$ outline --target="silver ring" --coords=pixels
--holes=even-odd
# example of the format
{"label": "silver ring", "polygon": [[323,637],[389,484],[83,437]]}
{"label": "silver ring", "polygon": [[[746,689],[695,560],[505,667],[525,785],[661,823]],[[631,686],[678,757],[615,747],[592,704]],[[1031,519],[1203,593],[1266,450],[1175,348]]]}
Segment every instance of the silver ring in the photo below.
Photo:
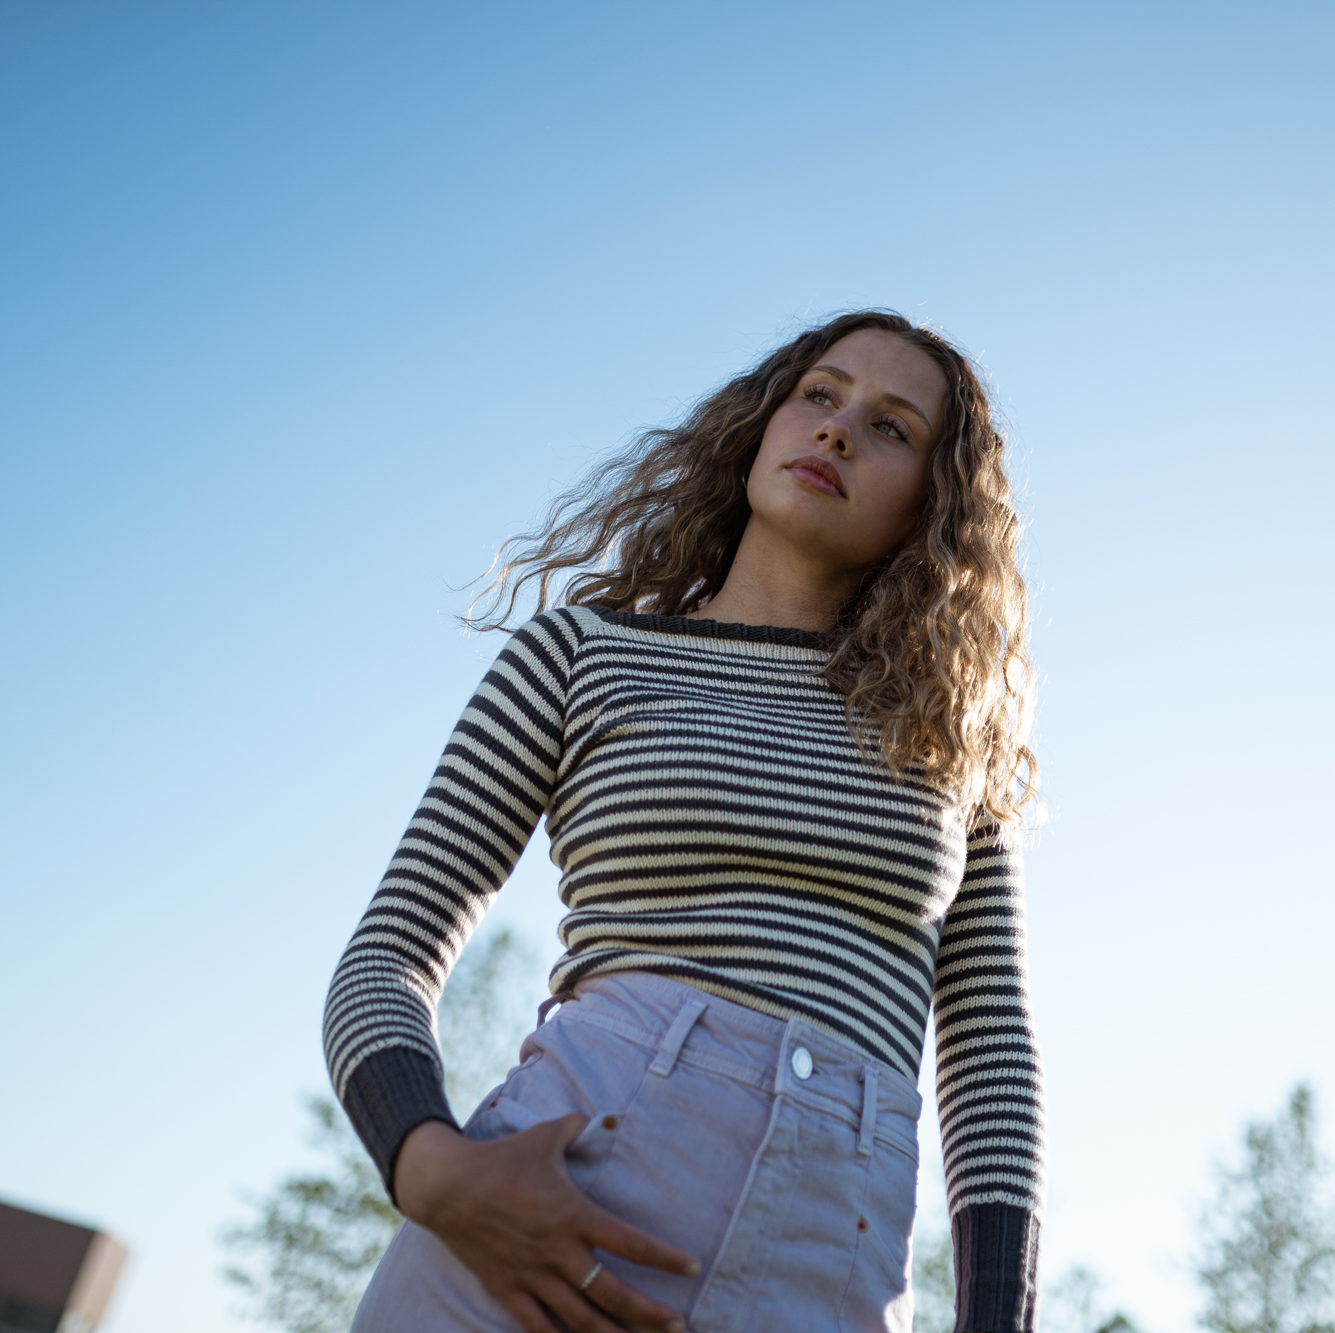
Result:
{"label": "silver ring", "polygon": [[603,1268],[603,1262],[597,1261],[592,1268],[579,1285],[579,1292],[585,1292],[596,1278]]}

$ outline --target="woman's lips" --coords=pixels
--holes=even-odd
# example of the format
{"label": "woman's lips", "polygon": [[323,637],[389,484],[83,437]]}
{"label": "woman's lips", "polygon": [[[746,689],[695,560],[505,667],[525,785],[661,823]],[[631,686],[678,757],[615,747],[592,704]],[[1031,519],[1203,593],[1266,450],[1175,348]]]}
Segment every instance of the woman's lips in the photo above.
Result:
{"label": "woman's lips", "polygon": [[788,470],[796,474],[811,485],[827,493],[844,497],[844,492],[833,467],[822,460],[813,458],[802,458],[787,466]]}

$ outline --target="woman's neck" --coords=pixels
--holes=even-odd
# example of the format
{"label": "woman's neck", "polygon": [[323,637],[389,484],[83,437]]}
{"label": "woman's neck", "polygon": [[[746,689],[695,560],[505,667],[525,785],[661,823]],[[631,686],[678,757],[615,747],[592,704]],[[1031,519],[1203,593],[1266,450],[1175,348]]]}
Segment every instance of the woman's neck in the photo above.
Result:
{"label": "woman's neck", "polygon": [[744,532],[722,587],[710,601],[688,617],[740,624],[789,627],[829,634],[833,629],[843,606],[858,584],[859,574],[847,569],[834,569],[795,550],[790,543],[773,540],[773,535],[752,520]]}

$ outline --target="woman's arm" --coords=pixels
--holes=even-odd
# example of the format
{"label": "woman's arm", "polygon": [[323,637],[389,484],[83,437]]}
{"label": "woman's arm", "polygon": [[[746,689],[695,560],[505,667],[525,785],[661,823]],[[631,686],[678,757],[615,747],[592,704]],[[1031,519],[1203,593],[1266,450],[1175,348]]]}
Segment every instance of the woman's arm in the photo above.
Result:
{"label": "woman's arm", "polygon": [[568,1116],[492,1142],[474,1142],[462,1136],[445,1098],[434,1016],[445,978],[477,923],[512,870],[553,793],[562,755],[566,700],[581,633],[573,616],[558,610],[538,615],[512,636],[470,700],[445,749],[430,785],[336,971],[326,1005],[324,1045],[335,1090],[385,1179],[391,1197],[410,1219],[438,1235],[528,1333],[556,1333],[550,1313],[581,1333],[611,1333],[625,1325],[681,1333],[680,1314],[648,1298],[596,1265],[595,1248],[675,1272],[693,1271],[692,1257],[629,1226],[589,1201],[568,1179],[563,1150],[585,1124],[582,1116]]}
{"label": "woman's arm", "polygon": [[980,1333],[1029,1333],[1034,1328],[1038,1242],[1045,1188],[1043,1074],[1029,1005],[1022,868],[1018,848],[1005,846],[994,826],[982,826],[971,836],[962,884],[943,927],[936,965],[934,996],[937,1051],[937,1090],[957,1282],[957,1329]]}
{"label": "woman's arm", "polygon": [[445,1098],[436,1029],[436,1007],[447,976],[464,945],[516,863],[550,798],[561,756],[566,694],[581,634],[573,617],[558,610],[535,616],[508,640],[466,707],[446,745],[435,774],[334,974],[325,1005],[325,1051],[334,1089],[392,1193],[395,1158],[407,1132],[425,1120],[439,1120],[458,1127]]}

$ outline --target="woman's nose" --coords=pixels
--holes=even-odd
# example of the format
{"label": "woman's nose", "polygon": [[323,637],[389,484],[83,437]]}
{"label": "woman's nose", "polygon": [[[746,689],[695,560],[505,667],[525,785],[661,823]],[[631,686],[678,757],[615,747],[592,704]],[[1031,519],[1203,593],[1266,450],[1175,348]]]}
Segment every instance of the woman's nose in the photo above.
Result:
{"label": "woman's nose", "polygon": [[841,414],[837,414],[828,418],[817,430],[816,439],[819,443],[832,446],[841,454],[847,453],[851,445],[851,430]]}

